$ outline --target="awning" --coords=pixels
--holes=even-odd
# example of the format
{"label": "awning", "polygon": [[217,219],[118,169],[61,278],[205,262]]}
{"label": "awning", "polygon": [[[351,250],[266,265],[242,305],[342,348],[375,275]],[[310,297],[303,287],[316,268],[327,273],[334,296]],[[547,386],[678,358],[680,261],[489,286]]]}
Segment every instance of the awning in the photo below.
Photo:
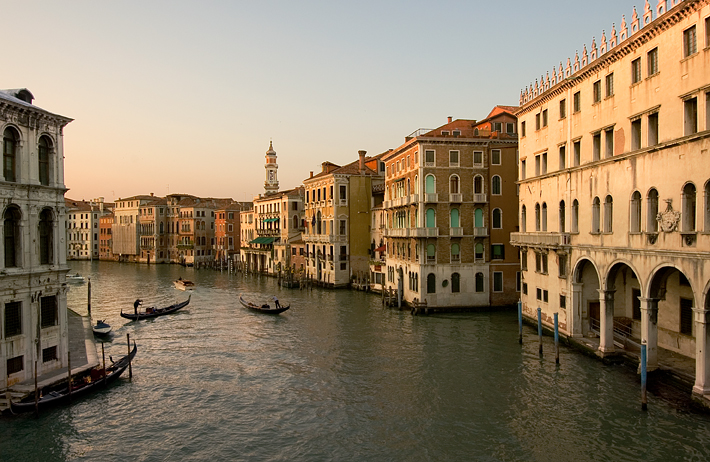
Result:
{"label": "awning", "polygon": [[276,222],[279,221],[279,218],[268,218],[263,220],[264,223]]}
{"label": "awning", "polygon": [[270,244],[274,242],[276,238],[270,237],[257,237],[257,238],[251,241],[250,240],[250,244]]}

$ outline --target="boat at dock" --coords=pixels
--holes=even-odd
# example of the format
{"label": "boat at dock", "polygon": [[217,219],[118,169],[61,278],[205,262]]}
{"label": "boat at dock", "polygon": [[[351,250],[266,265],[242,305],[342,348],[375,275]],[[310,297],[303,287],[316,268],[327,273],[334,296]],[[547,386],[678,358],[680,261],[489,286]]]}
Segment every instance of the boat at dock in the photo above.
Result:
{"label": "boat at dock", "polygon": [[93,333],[96,335],[101,336],[107,335],[111,332],[112,328],[111,325],[107,324],[104,320],[97,320],[96,324],[92,326]]}
{"label": "boat at dock", "polygon": [[243,306],[252,310],[270,314],[278,314],[283,312],[289,309],[290,305],[272,308],[269,304],[265,304],[259,305],[246,301],[241,294],[238,299]]}
{"label": "boat at dock", "polygon": [[85,278],[78,273],[77,273],[73,275],[67,275],[66,277],[66,281],[70,283],[79,284],[81,284],[85,282]]}
{"label": "boat at dock", "polygon": [[137,307],[143,302],[139,299],[135,301],[134,307],[136,310],[134,313],[124,313],[122,310],[120,314],[123,318],[134,320],[147,319],[174,313],[189,304],[191,297],[191,293],[187,300],[162,308],[150,307],[146,308],[142,311],[137,311]]}

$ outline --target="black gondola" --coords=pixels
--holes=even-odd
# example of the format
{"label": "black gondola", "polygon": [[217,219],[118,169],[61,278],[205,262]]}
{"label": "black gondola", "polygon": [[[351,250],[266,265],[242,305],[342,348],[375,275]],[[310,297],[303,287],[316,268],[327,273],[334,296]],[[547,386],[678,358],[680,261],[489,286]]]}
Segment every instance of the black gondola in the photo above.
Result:
{"label": "black gondola", "polygon": [[188,305],[190,301],[191,293],[186,301],[178,303],[162,308],[149,307],[142,311],[137,311],[137,307],[141,301],[137,299],[134,305],[135,311],[134,313],[124,313],[122,310],[120,314],[123,318],[134,320],[147,319],[173,313]]}
{"label": "black gondola", "polygon": [[268,304],[258,305],[244,300],[242,295],[240,295],[239,298],[240,303],[245,307],[250,309],[264,313],[273,314],[278,314],[283,312],[289,309],[290,305],[286,306],[282,306],[278,308],[273,308]]}
{"label": "black gondola", "polygon": [[[72,383],[71,395],[66,384],[61,388],[50,391],[39,398],[37,404],[39,410],[64,403],[87,394],[94,390],[104,387],[117,379],[123,373],[137,353],[137,347],[134,341],[134,347],[130,354],[123,357],[106,368],[106,376],[103,375],[103,368],[93,368],[90,373],[83,377],[78,383],[74,379]],[[10,408],[12,413],[16,414],[35,411],[35,402],[34,395],[16,403],[10,402]]]}

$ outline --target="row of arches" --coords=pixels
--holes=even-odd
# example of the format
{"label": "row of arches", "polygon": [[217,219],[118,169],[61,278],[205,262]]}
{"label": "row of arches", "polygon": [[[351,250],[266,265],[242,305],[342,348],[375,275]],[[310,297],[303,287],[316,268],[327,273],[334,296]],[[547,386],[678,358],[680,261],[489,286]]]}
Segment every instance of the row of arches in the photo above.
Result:
{"label": "row of arches", "polygon": [[[409,196],[412,194],[419,194],[419,185],[418,176],[414,176],[414,187],[413,189],[409,178],[392,183],[387,191],[390,200]],[[461,178],[458,174],[453,174],[449,176],[449,194],[462,194]],[[483,175],[478,174],[473,176],[473,194],[486,194],[485,179]],[[425,177],[424,188],[426,194],[437,194],[437,177],[433,174],[429,174]],[[490,185],[489,190],[492,195],[502,195],[502,178],[498,175],[493,175],[490,180]]]}
{"label": "row of arches", "polygon": [[[402,210],[395,211],[390,213],[389,227],[397,229],[402,228],[419,227],[419,214],[417,209],[414,210],[414,223],[411,219],[411,212]],[[449,226],[453,228],[463,227],[462,214],[458,208],[452,208],[449,212]],[[437,214],[435,209],[431,207],[426,209],[424,223],[424,227],[429,228],[433,228],[437,227]],[[495,229],[501,229],[503,226],[503,211],[499,208],[494,208],[491,213],[491,226]],[[473,223],[475,228],[482,228],[486,226],[484,219],[484,210],[480,207],[474,209],[473,218]]]}
{"label": "row of arches", "polygon": [[[3,228],[2,232],[4,239],[3,246],[4,258],[4,268],[17,268],[23,266],[22,253],[24,243],[22,237],[25,219],[19,206],[11,203],[3,212]],[[39,265],[46,265],[53,264],[54,254],[53,248],[54,244],[54,235],[56,231],[55,220],[56,212],[47,207],[40,211],[36,228],[31,233],[29,242],[37,242],[38,248],[37,256]]]}
{"label": "row of arches", "polygon": [[[3,179],[8,182],[18,182],[21,177],[20,149],[22,144],[21,131],[12,126],[8,126],[3,131]],[[53,139],[48,135],[41,135],[38,141],[37,148],[38,157],[37,155],[38,180],[41,185],[49,186],[52,173],[52,158],[55,151]]]}

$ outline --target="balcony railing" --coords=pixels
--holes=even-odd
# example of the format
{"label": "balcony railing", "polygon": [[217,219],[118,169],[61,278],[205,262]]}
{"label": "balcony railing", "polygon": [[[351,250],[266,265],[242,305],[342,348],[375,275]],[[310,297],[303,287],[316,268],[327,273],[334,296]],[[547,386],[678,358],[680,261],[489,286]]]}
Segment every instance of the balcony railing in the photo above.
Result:
{"label": "balcony railing", "polygon": [[486,227],[475,227],[474,230],[474,236],[477,237],[487,237],[488,235],[488,228]]}
{"label": "balcony railing", "polygon": [[484,192],[483,194],[474,194],[474,202],[477,203],[487,203],[487,196]]}
{"label": "balcony railing", "polygon": [[570,233],[535,233],[511,233],[510,238],[513,245],[517,244],[538,245],[555,247],[560,246],[566,246],[570,245]]}
{"label": "balcony railing", "polygon": [[463,228],[461,227],[451,227],[450,230],[450,236],[453,237],[459,237],[463,236]]}
{"label": "balcony railing", "polygon": [[449,199],[450,202],[453,203],[460,203],[463,201],[461,193],[451,193]]}
{"label": "balcony railing", "polygon": [[389,228],[385,230],[385,236],[388,237],[409,237],[410,235],[410,228]]}
{"label": "balcony railing", "polygon": [[426,200],[426,202],[438,202],[438,194],[427,193],[425,194]]}

